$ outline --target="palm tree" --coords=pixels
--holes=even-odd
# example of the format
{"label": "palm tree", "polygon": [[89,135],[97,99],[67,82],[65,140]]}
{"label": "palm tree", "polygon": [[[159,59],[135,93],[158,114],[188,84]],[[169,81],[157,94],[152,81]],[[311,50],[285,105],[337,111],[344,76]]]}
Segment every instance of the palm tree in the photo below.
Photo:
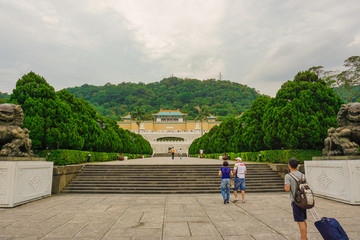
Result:
{"label": "palm tree", "polygon": [[136,107],[134,112],[131,113],[131,116],[132,120],[135,120],[137,125],[138,125],[138,134],[140,134],[140,125],[141,123],[144,119],[145,114],[145,110],[144,109],[140,107]]}
{"label": "palm tree", "polygon": [[201,125],[201,135],[203,135],[203,119],[204,119],[210,115],[209,108],[209,106],[205,105],[207,106],[199,107],[201,106],[196,106],[195,108],[198,112],[198,114],[196,118],[195,117],[195,122],[198,119],[200,119]]}

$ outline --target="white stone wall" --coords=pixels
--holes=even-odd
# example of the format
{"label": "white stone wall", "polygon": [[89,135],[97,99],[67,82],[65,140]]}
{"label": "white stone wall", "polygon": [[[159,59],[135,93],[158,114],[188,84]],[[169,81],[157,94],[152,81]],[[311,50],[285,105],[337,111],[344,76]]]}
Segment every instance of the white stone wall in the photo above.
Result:
{"label": "white stone wall", "polygon": [[51,195],[52,180],[53,172],[53,162],[37,161],[0,161],[0,207],[11,207]]}
{"label": "white stone wall", "polygon": [[356,205],[360,204],[360,159],[358,160],[321,160],[305,161],[305,171],[307,180],[310,186],[316,195],[335,200]]}

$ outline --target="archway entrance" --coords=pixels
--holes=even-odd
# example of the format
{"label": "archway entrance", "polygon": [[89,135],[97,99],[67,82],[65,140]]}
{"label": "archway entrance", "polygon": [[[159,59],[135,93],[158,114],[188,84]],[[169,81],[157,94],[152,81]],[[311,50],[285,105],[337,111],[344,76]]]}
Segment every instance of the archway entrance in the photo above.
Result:
{"label": "archway entrance", "polygon": [[154,154],[168,154],[170,149],[174,146],[176,153],[182,148],[183,155],[188,154],[188,150],[193,140],[201,136],[201,132],[181,132],[170,131],[166,132],[142,132],[140,133],[144,138],[150,142]]}

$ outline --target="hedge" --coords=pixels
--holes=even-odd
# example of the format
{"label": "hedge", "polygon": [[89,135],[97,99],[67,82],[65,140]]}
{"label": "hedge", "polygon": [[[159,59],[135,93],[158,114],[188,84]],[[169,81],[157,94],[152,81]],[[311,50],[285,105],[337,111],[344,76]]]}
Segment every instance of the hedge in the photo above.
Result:
{"label": "hedge", "polygon": [[[101,162],[112,161],[117,160],[119,153],[94,152],[87,151],[73,150],[61,149],[56,150],[45,150],[37,151],[36,154],[40,157],[45,157],[47,161],[51,161],[54,162],[54,165],[66,165],[86,163],[88,162],[88,155],[91,153],[90,162]],[[147,154],[135,154],[123,153],[123,157],[127,156],[129,160],[130,159],[140,158],[142,156],[147,157],[151,156]]]}
{"label": "hedge", "polygon": [[[321,150],[264,150],[266,151],[252,152],[230,153],[226,153],[229,157],[230,154],[230,160],[234,160],[236,157],[240,156],[244,162],[259,162],[259,154],[261,154],[261,162],[278,163],[288,163],[289,158],[296,158],[301,164],[306,160],[312,160],[312,156],[322,156]],[[209,154],[204,154],[204,158],[210,158],[219,159],[219,156],[223,156],[225,153],[211,153]],[[197,153],[196,157],[200,156]]]}

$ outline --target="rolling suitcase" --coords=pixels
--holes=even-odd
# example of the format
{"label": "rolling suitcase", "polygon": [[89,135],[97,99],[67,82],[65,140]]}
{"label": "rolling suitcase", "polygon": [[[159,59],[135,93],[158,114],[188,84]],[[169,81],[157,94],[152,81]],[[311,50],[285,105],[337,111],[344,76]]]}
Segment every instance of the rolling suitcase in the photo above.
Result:
{"label": "rolling suitcase", "polygon": [[[315,225],[318,230],[324,239],[325,240],[349,240],[349,239],[346,233],[337,220],[333,218],[328,218],[324,217],[320,219],[320,217],[314,207],[313,209],[309,210],[315,221]],[[313,210],[316,216],[316,218],[312,212],[311,211]]]}

